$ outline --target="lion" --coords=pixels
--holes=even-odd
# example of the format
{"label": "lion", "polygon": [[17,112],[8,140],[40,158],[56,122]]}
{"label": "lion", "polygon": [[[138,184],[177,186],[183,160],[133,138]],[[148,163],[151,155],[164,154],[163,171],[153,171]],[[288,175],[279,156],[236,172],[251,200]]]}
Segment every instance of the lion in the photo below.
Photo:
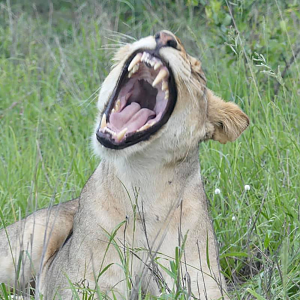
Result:
{"label": "lion", "polygon": [[[187,53],[180,40],[171,32],[165,30],[121,47],[114,57],[114,64],[109,74],[102,84],[97,107],[99,111],[92,140],[94,151],[103,159],[85,185],[79,198],[50,208],[37,211],[26,218],[0,231],[0,281],[21,291],[33,280],[36,294],[43,295],[44,299],[72,299],[75,287],[79,295],[86,286],[97,291],[97,295],[119,299],[137,299],[139,295],[159,296],[163,292],[170,292],[182,287],[189,299],[229,299],[224,278],[220,270],[217,245],[200,174],[199,154],[199,143],[211,139],[223,144],[234,141],[249,126],[249,118],[236,104],[224,101],[207,88],[206,79],[200,61]],[[177,266],[177,279],[172,278],[169,268],[170,262]]]}

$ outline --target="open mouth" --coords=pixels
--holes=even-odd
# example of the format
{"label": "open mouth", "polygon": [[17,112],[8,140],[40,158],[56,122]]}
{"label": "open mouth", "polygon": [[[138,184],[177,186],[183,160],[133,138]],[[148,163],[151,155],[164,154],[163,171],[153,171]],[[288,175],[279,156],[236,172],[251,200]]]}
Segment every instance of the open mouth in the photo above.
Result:
{"label": "open mouth", "polygon": [[128,59],[124,65],[123,70],[117,83],[111,98],[108,103],[102,115],[101,122],[97,131],[96,135],[99,142],[106,147],[116,149],[122,149],[147,139],[164,125],[168,120],[171,115],[175,105],[177,96],[175,81],[171,70],[162,58],[148,50],[138,50]]}

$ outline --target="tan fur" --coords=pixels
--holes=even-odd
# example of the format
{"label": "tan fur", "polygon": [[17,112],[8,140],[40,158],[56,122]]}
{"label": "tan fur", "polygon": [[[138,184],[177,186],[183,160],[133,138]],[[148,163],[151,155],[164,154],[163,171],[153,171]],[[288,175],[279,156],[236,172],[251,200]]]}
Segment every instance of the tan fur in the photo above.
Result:
{"label": "tan fur", "polygon": [[[153,275],[153,270],[159,269],[168,287],[172,290],[174,282],[170,277],[159,265],[155,265],[155,258],[162,265],[168,268],[170,259],[174,260],[175,248],[182,245],[183,238],[187,237],[182,258],[181,271],[187,280],[187,288],[199,299],[228,299],[225,282],[219,268],[217,247],[211,221],[208,213],[206,196],[202,185],[198,157],[198,145],[200,141],[211,139],[224,143],[235,140],[249,124],[248,118],[234,103],[226,103],[207,89],[205,77],[199,61],[187,54],[178,38],[174,36],[178,42],[178,49],[164,47],[159,50],[162,58],[168,63],[174,74],[178,92],[178,99],[174,110],[168,122],[148,140],[121,150],[113,150],[101,147],[93,134],[94,151],[102,157],[102,161],[83,189],[79,200],[80,204],[73,220],[74,209],[58,214],[56,219],[51,218],[50,227],[54,226],[49,243],[45,247],[42,242],[45,230],[46,211],[36,213],[26,219],[30,225],[25,227],[24,234],[19,234],[18,223],[7,228],[12,247],[12,255],[17,260],[20,252],[18,244],[19,239],[27,246],[34,228],[31,257],[34,262],[33,270],[39,277],[37,291],[43,294],[46,299],[52,299],[57,293],[64,299],[71,299],[72,295],[68,281],[93,288],[98,274],[106,266],[112,264],[97,281],[101,291],[111,295],[112,289],[118,299],[135,299],[136,293],[140,285],[144,293],[159,294],[161,290],[157,284],[157,272]],[[156,45],[154,37],[150,36],[121,48],[114,58],[115,64],[102,86],[98,103],[99,112],[95,128],[99,125],[101,114],[109,99],[125,62],[132,53],[139,49],[154,49]],[[0,244],[0,280],[11,285],[14,281],[14,269],[4,231],[2,229]],[[126,252],[127,261],[131,274],[132,287],[131,296],[127,294],[128,290],[116,245],[121,249],[121,253]],[[22,284],[29,282],[31,272],[26,271]],[[116,232],[113,242],[108,237],[117,227],[121,228]],[[46,254],[42,261],[43,246]],[[36,222],[34,227],[32,221],[34,215]],[[73,229],[73,234],[67,239],[68,235]],[[205,255],[208,248],[209,258]]]}
{"label": "tan fur", "polygon": [[[3,282],[11,286],[15,286],[19,290],[23,290],[35,275],[39,273],[40,269],[56,252],[69,235],[72,230],[73,224],[73,218],[78,206],[78,199],[76,199],[48,209],[43,209],[38,211],[24,219],[0,231],[0,283]],[[20,258],[22,261],[21,265],[19,262]]]}
{"label": "tan fur", "polygon": [[208,89],[207,94],[209,100],[208,103],[208,118],[210,122],[213,126],[212,138],[224,144],[229,141],[233,141],[247,128],[249,124],[249,120],[247,116],[242,112],[236,104],[228,102],[225,102],[220,98],[216,96]]}

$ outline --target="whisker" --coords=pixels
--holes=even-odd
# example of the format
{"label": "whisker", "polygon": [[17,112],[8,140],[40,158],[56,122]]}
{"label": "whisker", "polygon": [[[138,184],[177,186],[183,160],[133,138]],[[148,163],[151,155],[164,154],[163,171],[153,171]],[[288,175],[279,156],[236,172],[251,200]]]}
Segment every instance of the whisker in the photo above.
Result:
{"label": "whisker", "polygon": [[109,29],[105,28],[107,29],[103,29],[106,31],[111,32],[113,36],[118,36],[123,37],[129,39],[133,41],[136,41],[137,39],[129,35],[119,32]]}

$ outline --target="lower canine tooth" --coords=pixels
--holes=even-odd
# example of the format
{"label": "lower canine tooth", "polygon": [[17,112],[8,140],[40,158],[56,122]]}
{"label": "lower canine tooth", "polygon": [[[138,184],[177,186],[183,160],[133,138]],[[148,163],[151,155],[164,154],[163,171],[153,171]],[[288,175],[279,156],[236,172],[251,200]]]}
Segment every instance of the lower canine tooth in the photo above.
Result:
{"label": "lower canine tooth", "polygon": [[153,82],[152,85],[154,87],[168,75],[168,71],[164,68],[162,68],[159,72],[157,76]]}
{"label": "lower canine tooth", "polygon": [[101,122],[101,126],[100,127],[101,129],[105,128],[107,124],[106,119],[106,115],[104,112]]}
{"label": "lower canine tooth", "polygon": [[122,140],[126,133],[128,129],[126,128],[125,128],[117,134],[117,139],[118,141]]}

